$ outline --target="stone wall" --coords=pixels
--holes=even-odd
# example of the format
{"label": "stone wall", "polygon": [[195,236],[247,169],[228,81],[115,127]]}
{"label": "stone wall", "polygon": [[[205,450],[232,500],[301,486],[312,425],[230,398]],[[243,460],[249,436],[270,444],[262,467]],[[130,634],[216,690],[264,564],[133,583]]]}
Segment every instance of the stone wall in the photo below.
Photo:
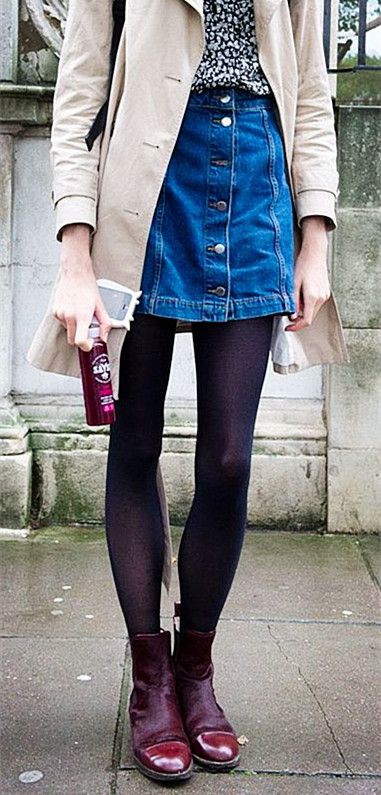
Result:
{"label": "stone wall", "polygon": [[328,528],[332,531],[374,531],[380,528],[381,506],[381,328],[381,259],[380,253],[381,227],[380,187],[381,181],[381,109],[377,107],[344,106],[339,108],[338,120],[340,184],[338,228],[335,234],[333,276],[333,287],[339,303],[351,360],[349,365],[330,368],[327,390],[328,445]]}

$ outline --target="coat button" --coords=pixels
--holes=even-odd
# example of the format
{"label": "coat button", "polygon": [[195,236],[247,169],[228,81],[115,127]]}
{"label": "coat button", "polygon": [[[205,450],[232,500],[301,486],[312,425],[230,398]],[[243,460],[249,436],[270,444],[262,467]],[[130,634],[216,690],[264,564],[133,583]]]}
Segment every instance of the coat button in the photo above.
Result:
{"label": "coat button", "polygon": [[221,254],[224,253],[225,249],[225,245],[221,243],[219,243],[214,246],[214,250],[217,254]]}
{"label": "coat button", "polygon": [[226,103],[230,101],[231,97],[229,94],[224,95],[220,96],[220,100],[222,103]]}
{"label": "coat button", "polygon": [[223,200],[219,200],[216,204],[216,208],[220,211],[225,211],[227,208],[227,202]]}
{"label": "coat button", "polygon": [[219,287],[216,287],[214,292],[219,296],[224,296],[226,292],[226,291],[225,287],[221,286],[217,286]]}
{"label": "coat button", "polygon": [[229,117],[222,117],[220,121],[221,125],[225,127],[227,127],[231,125],[232,123],[232,119]]}

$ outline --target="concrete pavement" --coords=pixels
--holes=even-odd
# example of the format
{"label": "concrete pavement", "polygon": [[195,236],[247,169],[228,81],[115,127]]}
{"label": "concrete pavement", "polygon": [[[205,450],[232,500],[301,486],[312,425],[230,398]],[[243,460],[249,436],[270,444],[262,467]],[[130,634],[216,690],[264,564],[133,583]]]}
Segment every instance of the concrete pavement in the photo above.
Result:
{"label": "concrete pavement", "polygon": [[[206,795],[245,795],[249,793],[284,795],[381,795],[380,725],[379,604],[380,544],[375,536],[338,536],[248,530],[236,577],[220,621],[214,646],[215,694],[242,740],[241,765],[229,774],[209,774],[196,767],[192,779],[175,787],[191,795],[202,791]],[[167,788],[146,779],[134,769],[126,710],[130,686],[130,657],[123,618],[115,593],[103,529],[54,527],[37,532],[27,539],[0,540],[2,570],[1,600],[2,606],[3,733],[1,763],[1,795],[28,791],[53,795],[141,795]],[[173,589],[169,600],[163,588],[162,627],[171,628],[172,604],[179,594],[174,560]],[[175,553],[182,531],[173,528]]]}

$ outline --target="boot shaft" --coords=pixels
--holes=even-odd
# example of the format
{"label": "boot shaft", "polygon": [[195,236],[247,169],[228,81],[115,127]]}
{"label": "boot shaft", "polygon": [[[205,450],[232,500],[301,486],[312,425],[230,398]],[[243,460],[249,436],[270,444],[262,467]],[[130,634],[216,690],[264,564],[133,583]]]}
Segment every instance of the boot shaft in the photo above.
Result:
{"label": "boot shaft", "polygon": [[171,657],[171,633],[164,630],[158,633],[146,634],[137,634],[133,636],[130,641],[132,664],[132,678],[135,686],[144,687],[154,687],[159,685],[166,681],[173,676],[173,661]]}
{"label": "boot shaft", "polygon": [[[188,673],[192,678],[200,680],[211,676],[214,671],[214,666],[212,660],[212,647],[216,634],[216,630],[212,630],[208,632],[202,632],[181,627],[181,607],[179,602],[175,602],[175,607],[173,619],[174,641],[174,648],[173,657],[176,671],[184,674]],[[180,627],[178,625],[180,618]]]}

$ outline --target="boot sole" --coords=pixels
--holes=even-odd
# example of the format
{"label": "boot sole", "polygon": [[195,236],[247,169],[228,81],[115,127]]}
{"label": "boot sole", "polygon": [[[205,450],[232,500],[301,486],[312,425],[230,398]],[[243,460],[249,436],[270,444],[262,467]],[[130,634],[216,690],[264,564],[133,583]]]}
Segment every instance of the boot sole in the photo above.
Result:
{"label": "boot sole", "polygon": [[154,780],[167,781],[171,780],[172,781],[182,780],[190,778],[193,772],[193,764],[186,770],[179,773],[162,773],[154,771],[150,769],[145,766],[134,756],[134,760],[139,771],[145,776]]}
{"label": "boot sole", "polygon": [[193,759],[201,766],[208,770],[212,772],[222,772],[225,770],[229,770],[235,767],[239,764],[240,760],[240,755],[229,762],[222,762],[207,760],[202,758],[198,756],[192,752]]}

